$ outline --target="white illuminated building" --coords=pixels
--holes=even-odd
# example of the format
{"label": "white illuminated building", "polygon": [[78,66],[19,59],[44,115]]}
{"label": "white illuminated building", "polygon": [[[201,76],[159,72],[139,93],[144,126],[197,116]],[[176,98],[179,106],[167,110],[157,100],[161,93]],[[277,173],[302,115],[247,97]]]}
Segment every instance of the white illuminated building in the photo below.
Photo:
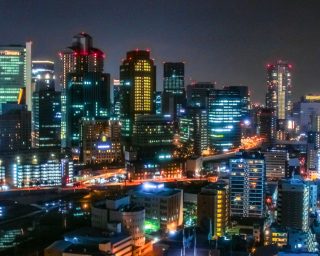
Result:
{"label": "white illuminated building", "polygon": [[260,153],[247,153],[243,152],[238,154],[235,158],[230,159],[230,217],[263,217],[264,213],[265,178],[265,161],[263,155]]}

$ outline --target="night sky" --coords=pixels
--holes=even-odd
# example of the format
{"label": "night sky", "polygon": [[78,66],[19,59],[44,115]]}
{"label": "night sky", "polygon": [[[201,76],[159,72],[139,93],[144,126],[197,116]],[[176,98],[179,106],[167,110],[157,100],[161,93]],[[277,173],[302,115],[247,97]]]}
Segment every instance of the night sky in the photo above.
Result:
{"label": "night sky", "polygon": [[24,43],[27,39],[33,41],[33,58],[49,58],[57,61],[57,52],[71,44],[72,36],[82,31],[89,33],[93,37],[94,46],[106,52],[105,70],[114,78],[119,77],[119,66],[127,51],[138,48],[149,48],[157,66],[158,88],[162,88],[162,61],[186,61],[186,84],[190,81],[216,81],[218,85],[246,85],[250,87],[254,99],[263,102],[266,89],[265,80],[265,64],[281,59],[286,60],[293,64],[293,90],[295,97],[311,92],[320,94],[319,83],[320,61],[320,1],[314,0],[259,0],[253,1],[239,0],[229,1],[223,0],[199,1],[184,0],[179,1],[169,0],[155,1],[77,0],[23,0],[19,1],[9,0],[0,0],[0,44]]}

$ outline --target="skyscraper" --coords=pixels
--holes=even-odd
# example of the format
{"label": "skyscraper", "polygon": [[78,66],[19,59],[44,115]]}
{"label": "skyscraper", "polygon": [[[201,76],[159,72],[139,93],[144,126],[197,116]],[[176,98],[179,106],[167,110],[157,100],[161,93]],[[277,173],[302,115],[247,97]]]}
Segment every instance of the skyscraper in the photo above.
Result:
{"label": "skyscraper", "polygon": [[276,137],[276,118],[274,114],[274,110],[269,108],[260,108],[257,113],[257,133],[263,138],[265,143],[267,144],[271,144],[274,140]]}
{"label": "skyscraper", "polygon": [[33,82],[32,107],[32,143],[33,147],[61,147],[61,93],[55,90],[54,62],[50,61],[32,61],[32,78]]}
{"label": "skyscraper", "polygon": [[165,63],[164,64],[164,79],[163,88],[164,92],[169,92],[175,95],[180,95],[185,93],[184,82],[184,63],[182,62],[174,62],[176,63],[171,62],[167,62]]}
{"label": "skyscraper", "polygon": [[305,231],[309,228],[309,187],[304,181],[300,179],[294,178],[295,179],[282,180],[279,184],[278,189],[277,212],[277,221],[280,226],[298,229]]}
{"label": "skyscraper", "polygon": [[186,93],[184,85],[184,62],[165,62],[164,65],[163,91],[163,114],[170,114],[174,120],[179,116],[184,113],[185,108],[186,104]]}
{"label": "skyscraper", "polygon": [[114,79],[113,82],[113,115],[117,118],[119,118],[120,114],[120,80],[116,79]]}
{"label": "skyscraper", "polygon": [[291,93],[292,95],[291,75],[292,65],[284,61],[279,60],[276,64],[267,64],[267,84],[266,105],[267,107],[275,110],[275,114],[276,118],[280,121],[280,123],[288,117],[292,108],[292,104]]}
{"label": "skyscraper", "polygon": [[208,109],[209,105],[209,94],[213,92],[215,88],[215,84],[214,83],[206,82],[201,82],[197,83],[194,83],[187,86],[187,102],[188,106],[197,107]]}
{"label": "skyscraper", "polygon": [[179,119],[179,127],[180,141],[185,143],[187,142],[192,144],[194,153],[196,156],[200,156],[204,150],[208,149],[209,144],[208,143],[208,112],[205,108],[191,107],[187,107],[187,114]]}
{"label": "skyscraper", "polygon": [[138,50],[127,52],[126,58],[120,67],[120,100],[121,104],[120,109],[120,119],[122,123],[122,136],[124,140],[128,142],[132,136],[133,126],[135,121],[139,115],[155,114],[156,75],[156,68],[152,59],[150,59],[150,52],[146,50]]}
{"label": "skyscraper", "polygon": [[265,163],[263,155],[260,153],[252,153],[242,152],[230,160],[230,212],[230,217],[252,217],[259,218],[263,217],[264,211],[265,183]]}
{"label": "skyscraper", "polygon": [[243,87],[231,86],[233,87],[226,87],[222,89],[217,89],[210,92],[209,101],[209,136],[210,146],[219,151],[225,151],[230,149],[236,147],[240,146],[241,142],[241,128],[240,124],[244,117],[248,115],[248,101],[244,99],[249,97],[247,96],[248,90]]}
{"label": "skyscraper", "polygon": [[25,149],[26,150],[30,149],[31,145],[31,112],[27,110],[27,106],[23,104],[9,103],[2,103],[2,113],[0,116],[0,151],[6,152],[7,151],[16,151]]}
{"label": "skyscraper", "polygon": [[103,73],[104,53],[100,50],[93,47],[92,37],[83,32],[74,36],[72,45],[66,50],[60,53],[63,66],[62,83],[63,90],[62,103],[62,112],[63,116],[62,123],[62,138],[66,140],[66,146],[79,147],[80,129],[80,121],[84,118],[88,119],[105,118],[109,116],[110,112],[110,74]]}
{"label": "skyscraper", "polygon": [[31,98],[31,42],[27,42],[26,45],[6,45],[0,46],[0,103],[13,102],[17,102],[20,89],[24,87],[26,88],[26,102],[28,106],[28,109],[30,112],[32,107]]}

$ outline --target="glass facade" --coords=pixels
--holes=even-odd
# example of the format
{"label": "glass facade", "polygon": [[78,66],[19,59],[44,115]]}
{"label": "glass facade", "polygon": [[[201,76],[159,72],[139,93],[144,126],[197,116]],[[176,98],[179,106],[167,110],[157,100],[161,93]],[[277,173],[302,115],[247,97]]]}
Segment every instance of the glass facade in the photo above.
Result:
{"label": "glass facade", "polygon": [[20,88],[25,87],[26,85],[26,47],[21,45],[22,46],[0,46],[0,103],[13,102],[17,102]]}
{"label": "glass facade", "polygon": [[61,93],[56,91],[55,88],[54,63],[50,61],[33,61],[32,64],[33,86],[34,90],[32,100],[32,143],[33,147],[61,147]]}
{"label": "glass facade", "polygon": [[81,33],[73,37],[73,43],[68,49],[60,53],[63,66],[63,72],[61,81],[63,90],[62,93],[61,105],[62,113],[61,130],[62,146],[68,146],[77,149],[80,145],[80,127],[81,119],[107,118],[110,114],[110,75],[103,73],[104,53],[100,50],[93,47],[91,36],[85,33]]}
{"label": "glass facade", "polygon": [[243,111],[243,97],[239,91],[228,88],[219,90],[215,90],[210,93],[209,102],[209,139],[211,147],[219,151],[226,151],[236,147],[240,146],[241,142],[241,128],[240,123],[244,116]]}

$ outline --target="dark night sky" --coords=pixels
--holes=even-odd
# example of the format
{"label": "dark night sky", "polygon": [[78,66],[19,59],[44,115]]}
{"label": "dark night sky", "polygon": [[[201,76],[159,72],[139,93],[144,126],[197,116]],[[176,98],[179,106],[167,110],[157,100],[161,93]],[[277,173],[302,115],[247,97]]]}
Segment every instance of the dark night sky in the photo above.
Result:
{"label": "dark night sky", "polygon": [[[293,83],[295,97],[309,92],[320,93],[318,77],[320,64],[320,0],[239,0],[229,1],[225,0],[197,1],[185,0],[178,1],[171,0],[153,1],[79,0],[0,0],[0,44],[19,43],[29,40],[34,41],[33,48],[34,58],[48,58],[56,60],[58,51],[71,44],[71,39],[74,34],[84,31],[92,35],[96,47],[105,51],[107,56],[105,70],[115,78],[119,76],[119,65],[127,50],[138,48],[149,48],[158,67],[158,82],[161,82],[163,61],[186,61],[186,82],[191,79],[198,81],[217,81],[219,85],[238,84],[248,85],[251,89],[254,100],[264,101],[265,90],[265,65],[278,59],[285,59],[290,61],[294,66]],[[158,84],[158,89],[163,86]]]}

